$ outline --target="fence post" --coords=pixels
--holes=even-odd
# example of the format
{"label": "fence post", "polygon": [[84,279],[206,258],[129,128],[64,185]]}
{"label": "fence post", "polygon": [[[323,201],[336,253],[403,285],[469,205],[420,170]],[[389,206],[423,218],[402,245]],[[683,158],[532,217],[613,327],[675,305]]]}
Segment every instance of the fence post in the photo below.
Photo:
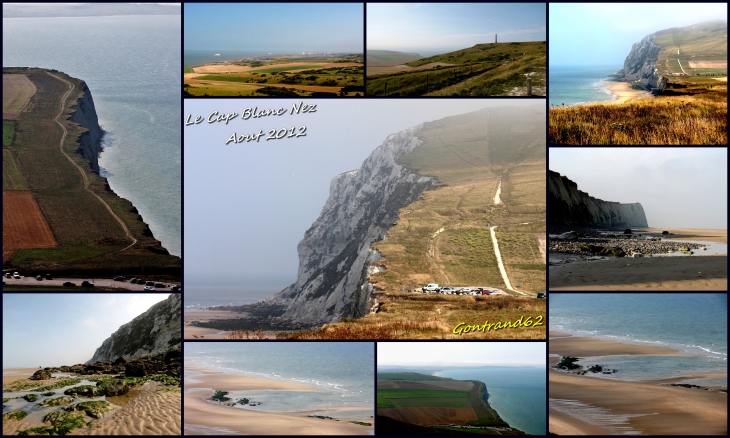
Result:
{"label": "fence post", "polygon": [[384,95],[387,95],[387,84],[388,84],[386,80],[385,82],[385,86]]}
{"label": "fence post", "polygon": [[528,77],[527,80],[527,96],[531,96],[532,94],[531,88],[532,84],[531,78]]}
{"label": "fence post", "polygon": [[429,83],[429,74],[427,74],[426,80],[427,78],[426,84],[428,87]]}

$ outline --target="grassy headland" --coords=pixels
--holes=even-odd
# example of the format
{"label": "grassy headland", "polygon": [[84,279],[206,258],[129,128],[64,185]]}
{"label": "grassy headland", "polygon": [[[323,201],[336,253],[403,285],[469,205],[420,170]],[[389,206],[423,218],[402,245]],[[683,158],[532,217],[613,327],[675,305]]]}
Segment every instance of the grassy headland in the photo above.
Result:
{"label": "grassy headland", "polygon": [[263,60],[236,60],[223,63],[186,67],[184,71],[184,96],[326,96],[330,97],[363,95],[364,91],[363,55],[358,55],[325,56],[316,58],[310,57],[285,57]]}
{"label": "grassy headland", "polygon": [[[5,230],[4,241],[6,248],[11,236],[18,245],[15,251],[3,252],[3,267],[29,273],[62,275],[99,276],[134,274],[173,280],[179,279],[181,262],[179,257],[169,255],[155,238],[133,205],[113,192],[105,179],[93,171],[84,157],[79,152],[79,137],[88,130],[67,119],[75,110],[76,101],[83,96],[82,81],[56,71],[33,68],[3,68],[4,75],[26,75],[38,90],[15,122],[14,133],[10,145],[3,148],[3,191],[24,191],[40,211],[36,218],[48,226],[58,246],[33,245],[33,236],[24,236],[22,228]],[[4,219],[13,212],[15,219],[24,217],[29,204],[18,203],[4,209]],[[55,120],[62,108],[63,112],[58,119],[66,129],[67,135]],[[74,86],[70,94],[61,102],[69,89],[68,82]],[[129,233],[125,232],[116,218],[124,223]],[[138,242],[126,249],[131,243],[130,235]],[[23,244],[26,239],[31,245]]]}
{"label": "grassy headland", "polygon": [[368,75],[367,94],[377,96],[412,96],[429,95],[462,96],[525,95],[527,77],[532,78],[532,95],[545,95],[546,42],[511,42],[513,43],[479,44],[469,48],[412,61],[395,66],[389,66],[387,70],[368,67]]}

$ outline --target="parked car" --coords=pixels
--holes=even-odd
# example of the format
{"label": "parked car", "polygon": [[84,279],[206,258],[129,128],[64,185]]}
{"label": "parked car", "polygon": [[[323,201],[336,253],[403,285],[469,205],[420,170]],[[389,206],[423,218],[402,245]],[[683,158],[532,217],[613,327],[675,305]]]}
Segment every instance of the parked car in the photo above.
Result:
{"label": "parked car", "polygon": [[42,281],[43,279],[44,278],[40,275],[37,275],[36,278],[37,281]]}
{"label": "parked car", "polygon": [[5,278],[11,278],[11,274],[8,272],[7,272],[4,274]]}
{"label": "parked car", "polygon": [[453,294],[457,291],[453,288],[451,287],[442,287],[439,292],[442,294]]}
{"label": "parked car", "polygon": [[165,288],[166,286],[162,283],[154,283],[154,287],[157,288]]}
{"label": "parked car", "polygon": [[115,278],[114,276],[114,281],[125,281],[125,277],[121,276],[116,276]]}
{"label": "parked car", "polygon": [[63,283],[63,286],[68,287],[75,287],[76,285],[76,284],[72,282],[68,282],[68,281]]}
{"label": "parked car", "polygon": [[17,271],[13,273],[13,278],[15,279],[19,279],[21,278],[18,272]]}
{"label": "parked car", "polygon": [[426,286],[422,287],[422,291],[425,293],[429,293],[438,292],[439,290],[439,285],[437,284],[427,284]]}
{"label": "parked car", "polygon": [[180,288],[180,286],[178,285],[174,285],[169,288],[173,291],[178,291]]}
{"label": "parked car", "polygon": [[155,286],[155,282],[151,281],[146,281],[145,284],[147,286],[153,286],[153,287]]}
{"label": "parked car", "polygon": [[84,280],[81,285],[83,287],[94,287],[94,284],[88,281]]}
{"label": "parked car", "polygon": [[144,291],[155,291],[155,288],[152,286],[145,286],[144,289]]}
{"label": "parked car", "polygon": [[48,280],[53,280],[53,278],[51,274],[47,273],[46,275],[45,273],[45,278]]}
{"label": "parked car", "polygon": [[536,298],[546,298],[546,294],[544,293],[538,293]]}

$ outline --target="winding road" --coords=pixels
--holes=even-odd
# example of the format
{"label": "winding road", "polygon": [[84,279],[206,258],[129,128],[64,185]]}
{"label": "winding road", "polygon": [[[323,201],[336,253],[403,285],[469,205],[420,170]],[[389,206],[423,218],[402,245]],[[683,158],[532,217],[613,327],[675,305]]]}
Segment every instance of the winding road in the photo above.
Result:
{"label": "winding road", "polygon": [[81,166],[80,166],[64,151],[63,146],[67,133],[67,131],[63,123],[59,120],[65,110],[65,104],[68,97],[75,87],[73,84],[49,72],[45,73],[66,84],[69,88],[62,98],[60,104],[60,111],[54,120],[61,128],[64,131],[60,141],[59,150],[68,160],[71,164],[75,166],[82,176],[84,183],[84,189],[98,199],[121,226],[127,236],[132,242],[130,245],[116,252],[127,250],[137,243],[137,239],[134,238],[123,221],[118,217],[107,203],[98,195],[89,188],[90,184],[87,175]]}

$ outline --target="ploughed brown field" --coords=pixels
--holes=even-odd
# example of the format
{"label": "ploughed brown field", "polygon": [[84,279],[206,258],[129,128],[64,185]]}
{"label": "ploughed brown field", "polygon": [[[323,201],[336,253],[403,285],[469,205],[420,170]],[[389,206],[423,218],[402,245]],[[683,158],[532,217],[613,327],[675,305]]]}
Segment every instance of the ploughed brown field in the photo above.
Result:
{"label": "ploughed brown field", "polygon": [[397,408],[378,408],[378,415],[386,416],[402,422],[426,426],[428,425],[447,424],[465,424],[469,421],[479,419],[473,408],[433,407],[399,407]]}
{"label": "ploughed brown field", "polygon": [[35,85],[26,75],[20,74],[3,74],[3,120],[18,120],[20,114],[27,105],[31,97],[36,93],[37,89]]}
{"label": "ploughed brown field", "polygon": [[3,191],[3,261],[7,261],[16,249],[36,248],[44,248],[58,246],[52,232],[31,192],[27,191]]}

